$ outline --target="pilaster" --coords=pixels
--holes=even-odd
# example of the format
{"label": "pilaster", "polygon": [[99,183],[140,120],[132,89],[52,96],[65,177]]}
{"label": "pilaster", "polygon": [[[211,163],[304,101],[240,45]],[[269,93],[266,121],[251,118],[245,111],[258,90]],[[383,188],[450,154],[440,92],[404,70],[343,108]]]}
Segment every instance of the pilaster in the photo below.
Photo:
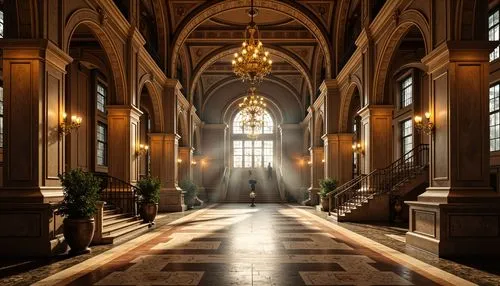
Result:
{"label": "pilaster", "polygon": [[406,236],[408,244],[421,248],[441,256],[486,255],[498,255],[500,251],[500,196],[489,188],[489,140],[488,81],[489,53],[494,46],[493,42],[445,42],[422,60],[427,65],[431,80],[431,107],[435,129],[431,135],[430,154],[430,187],[414,202],[407,202],[410,206],[410,229]]}
{"label": "pilaster", "polygon": [[193,153],[193,149],[190,147],[178,147],[178,167],[179,169],[178,174],[179,178],[179,182],[182,182],[184,180],[192,180],[192,169]]}
{"label": "pilaster", "polygon": [[135,155],[140,143],[140,117],[143,113],[134,106],[107,106],[107,110],[109,147],[109,157],[108,166],[110,175],[131,183],[135,183],[139,178],[139,158]]}
{"label": "pilaster", "polygon": [[62,239],[62,217],[55,215],[56,203],[62,199],[63,195],[58,175],[64,172],[64,137],[59,132],[59,125],[63,118],[64,109],[66,65],[71,62],[72,58],[47,40],[27,40],[19,41],[3,39],[0,44],[2,55],[4,98],[4,147],[3,186],[0,190],[0,224],[2,228],[0,255],[33,256],[45,256],[66,250],[66,246]]}
{"label": "pilaster", "polygon": [[319,181],[324,178],[324,148],[321,146],[310,147],[310,158],[311,165],[310,163],[311,177],[311,183],[309,189],[310,193],[311,205],[317,205],[319,202],[319,197],[318,193],[320,189]]}
{"label": "pilaster", "polygon": [[392,161],[392,118],[393,106],[383,105],[368,105],[357,113],[361,116],[361,143],[364,153],[364,155],[361,160],[361,172],[367,174],[376,169],[381,169],[387,167]]}
{"label": "pilaster", "polygon": [[341,133],[339,134],[325,134],[322,139],[324,140],[324,150],[325,154],[324,158],[325,177],[338,180],[340,184],[347,182],[352,178],[353,168],[353,149],[352,151],[353,134],[349,133]]}
{"label": "pilaster", "polygon": [[178,165],[177,161],[178,149],[178,140],[181,137],[175,134],[154,133],[149,134],[150,138],[151,173],[153,177],[158,177],[162,184],[160,195],[159,211],[182,211],[186,209],[182,191],[178,186]]}

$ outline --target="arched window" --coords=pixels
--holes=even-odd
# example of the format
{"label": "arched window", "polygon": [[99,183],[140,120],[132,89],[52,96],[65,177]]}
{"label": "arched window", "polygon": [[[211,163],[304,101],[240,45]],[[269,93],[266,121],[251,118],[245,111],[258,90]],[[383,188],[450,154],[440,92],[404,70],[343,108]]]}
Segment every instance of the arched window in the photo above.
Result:
{"label": "arched window", "polygon": [[274,165],[274,122],[267,110],[262,117],[264,124],[259,136],[256,140],[249,139],[247,135],[251,133],[251,130],[244,127],[242,123],[242,115],[240,111],[234,118],[232,124],[232,155],[233,160],[232,164],[234,168],[255,168],[264,167],[269,164]]}

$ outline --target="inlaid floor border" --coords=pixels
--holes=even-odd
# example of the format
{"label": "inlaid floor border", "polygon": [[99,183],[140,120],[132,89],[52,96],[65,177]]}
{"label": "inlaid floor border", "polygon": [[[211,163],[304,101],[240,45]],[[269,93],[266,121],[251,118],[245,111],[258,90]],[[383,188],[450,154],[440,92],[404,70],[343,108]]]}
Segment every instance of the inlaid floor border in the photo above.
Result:
{"label": "inlaid floor border", "polygon": [[445,283],[451,285],[478,285],[469,281],[421,261],[408,255],[381,244],[372,240],[326,220],[297,207],[293,205],[287,204],[287,206],[298,212],[302,213],[318,222],[351,239],[371,250],[405,267],[441,284]]}
{"label": "inlaid floor border", "polygon": [[176,220],[160,227],[151,233],[147,233],[127,242],[124,243],[101,254],[88,259],[83,262],[48,277],[37,282],[31,285],[36,286],[56,285],[61,283],[66,284],[79,278],[97,269],[128,251],[146,243],[155,238],[163,234],[165,230],[171,229],[173,227],[184,222],[192,219],[198,216],[212,208],[216,207],[219,203],[215,203]]}

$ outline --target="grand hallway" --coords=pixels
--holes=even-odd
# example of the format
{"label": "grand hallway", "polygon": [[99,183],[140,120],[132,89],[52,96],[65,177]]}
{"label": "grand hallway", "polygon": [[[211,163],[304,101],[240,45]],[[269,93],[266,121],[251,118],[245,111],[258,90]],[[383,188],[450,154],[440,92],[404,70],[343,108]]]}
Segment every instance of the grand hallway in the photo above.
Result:
{"label": "grand hallway", "polygon": [[219,204],[193,213],[144,235],[40,281],[34,285],[308,285],[474,285],[464,280],[374,242],[292,206],[273,204],[266,204],[251,208],[244,204]]}

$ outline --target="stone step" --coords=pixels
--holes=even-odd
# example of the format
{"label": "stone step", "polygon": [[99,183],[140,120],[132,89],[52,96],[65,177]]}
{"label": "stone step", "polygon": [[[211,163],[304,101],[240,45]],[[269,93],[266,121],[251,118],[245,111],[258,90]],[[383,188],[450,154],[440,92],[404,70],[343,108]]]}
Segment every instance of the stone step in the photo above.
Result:
{"label": "stone step", "polygon": [[113,219],[103,220],[103,228],[106,229],[111,227],[114,225],[116,225],[127,222],[137,221],[138,218],[130,215],[131,214],[124,214],[126,215],[125,217],[117,218]]}
{"label": "stone step", "polygon": [[137,236],[144,233],[148,231],[150,227],[148,223],[142,223],[142,221],[137,221],[137,224],[112,232],[103,236],[102,241],[103,244],[112,244],[130,238],[128,237]]}
{"label": "stone step", "polygon": [[123,222],[116,224],[111,225],[108,227],[103,227],[103,236],[111,235],[112,234],[115,232],[117,232],[122,231],[122,230],[133,226],[142,224],[142,220],[136,219],[135,219],[132,221]]}
{"label": "stone step", "polygon": [[108,215],[104,215],[103,217],[103,221],[118,219],[128,217],[132,216],[130,215],[132,214],[124,213],[115,213],[117,214]]}

